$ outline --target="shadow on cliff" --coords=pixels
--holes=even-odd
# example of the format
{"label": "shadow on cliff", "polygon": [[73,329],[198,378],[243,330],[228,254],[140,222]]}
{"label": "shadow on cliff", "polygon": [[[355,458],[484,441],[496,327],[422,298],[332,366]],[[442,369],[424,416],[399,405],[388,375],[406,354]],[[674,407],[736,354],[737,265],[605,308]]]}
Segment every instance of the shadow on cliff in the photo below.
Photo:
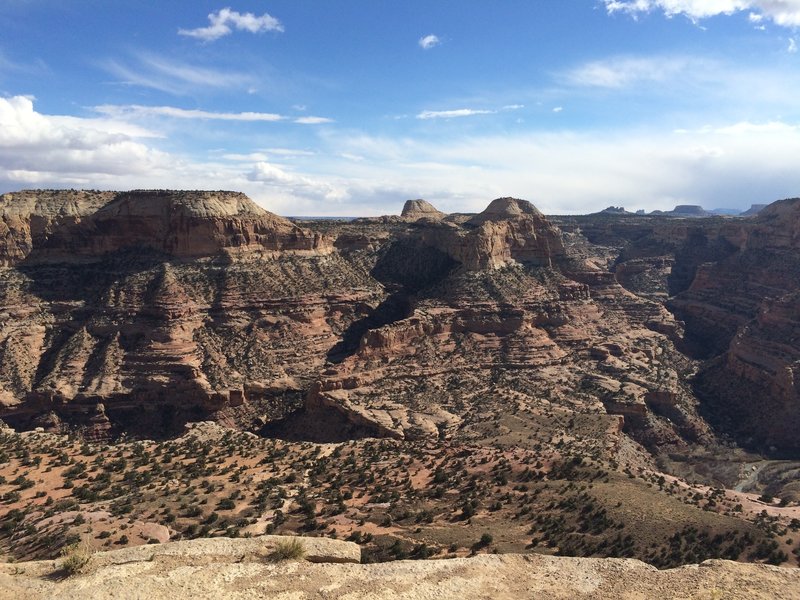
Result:
{"label": "shadow on cliff", "polygon": [[384,285],[389,294],[384,300],[364,317],[352,323],[343,333],[339,342],[328,351],[326,359],[333,363],[339,363],[356,352],[362,338],[367,331],[385,326],[408,317],[413,313],[415,295],[420,291],[437,283],[449,275],[458,263],[444,253],[434,248],[420,244],[412,238],[406,238],[391,244],[380,256],[370,274]]}
{"label": "shadow on cliff", "polygon": [[27,277],[30,283],[29,291],[41,299],[47,301],[79,301],[90,305],[99,302],[106,303],[106,296],[114,286],[133,276],[148,272],[170,260],[169,256],[148,248],[126,249],[104,255],[100,260],[86,261],[41,261],[35,253],[15,268]]}

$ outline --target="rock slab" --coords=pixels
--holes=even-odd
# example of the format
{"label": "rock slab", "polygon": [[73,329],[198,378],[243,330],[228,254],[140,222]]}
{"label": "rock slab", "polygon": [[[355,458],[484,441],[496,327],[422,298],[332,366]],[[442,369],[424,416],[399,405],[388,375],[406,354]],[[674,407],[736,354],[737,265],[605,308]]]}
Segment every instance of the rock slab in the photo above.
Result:
{"label": "rock slab", "polygon": [[[0,565],[0,597],[27,600],[55,598],[74,600],[96,598],[140,599],[251,598],[340,599],[370,598],[411,600],[444,598],[509,600],[523,598],[552,599],[630,599],[661,598],[800,599],[800,570],[716,560],[664,571],[631,559],[589,559],[526,555],[484,555],[463,559],[397,562],[377,564],[339,564],[298,561],[270,562],[254,549],[263,551],[279,537],[249,539],[213,539],[134,548],[94,555],[86,572],[66,579],[53,578],[54,561]],[[355,544],[331,540],[303,538],[311,554],[337,561],[345,556],[350,562],[358,548]]]}

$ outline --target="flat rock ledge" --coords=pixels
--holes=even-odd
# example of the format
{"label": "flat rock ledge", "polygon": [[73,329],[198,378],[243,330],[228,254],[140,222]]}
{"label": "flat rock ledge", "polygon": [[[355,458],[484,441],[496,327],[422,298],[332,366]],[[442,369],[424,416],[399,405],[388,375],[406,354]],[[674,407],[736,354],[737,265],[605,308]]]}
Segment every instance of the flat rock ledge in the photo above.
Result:
{"label": "flat rock ledge", "polygon": [[800,599],[800,570],[716,560],[663,571],[633,559],[591,559],[525,555],[481,555],[471,558],[367,564],[356,564],[360,553],[356,544],[319,538],[301,538],[307,553],[305,560],[270,561],[267,557],[282,538],[276,535],[247,539],[216,538],[138,547],[95,554],[83,573],[65,579],[57,574],[58,561],[0,564],[0,598],[61,600],[102,598],[154,600],[279,598],[284,599],[485,599],[653,599]]}

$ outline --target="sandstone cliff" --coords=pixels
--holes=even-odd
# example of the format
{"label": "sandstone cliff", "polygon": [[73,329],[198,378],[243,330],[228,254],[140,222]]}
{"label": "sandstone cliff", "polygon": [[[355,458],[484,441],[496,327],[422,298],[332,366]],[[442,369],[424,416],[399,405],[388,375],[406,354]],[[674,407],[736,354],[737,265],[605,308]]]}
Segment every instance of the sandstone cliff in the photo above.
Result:
{"label": "sandstone cliff", "polygon": [[[0,327],[0,415],[16,426],[59,430],[65,422],[101,439],[133,428],[159,435],[180,431],[183,421],[210,419],[252,429],[298,414],[298,424],[289,419],[281,435],[345,438],[356,433],[403,438],[495,437],[485,426],[485,416],[512,399],[521,410],[517,436],[539,427],[550,403],[569,413],[575,397],[599,420],[573,443],[607,453],[619,443],[615,431],[623,414],[626,430],[650,446],[692,443],[709,438],[681,374],[690,368],[668,341],[680,328],[658,303],[638,300],[587,254],[566,248],[562,232],[527,201],[502,197],[462,223],[430,220],[325,224],[325,234],[311,232],[262,210],[240,194],[209,192],[93,193],[87,207],[70,194],[45,193],[48,202],[71,206],[69,222],[51,222],[1,275],[0,305],[8,316]],[[36,192],[25,192],[28,222],[35,222]],[[431,213],[426,205],[413,204],[407,212]],[[10,194],[6,206],[22,205]]]}
{"label": "sandstone cliff", "polygon": [[77,193],[61,195],[55,192],[28,191],[4,196],[0,208],[9,222],[7,238],[21,239],[1,257],[7,265],[26,257],[71,260],[81,256],[95,257],[129,248],[150,248],[173,256],[188,257],[213,255],[224,249],[255,248],[270,250],[322,251],[326,246],[321,238],[259,207],[243,194],[232,192],[186,192],[152,191]]}
{"label": "sandstone cliff", "polygon": [[469,270],[497,269],[509,265],[521,263],[540,266],[553,266],[553,262],[565,256],[560,233],[530,202],[511,198],[500,198],[491,202],[487,209],[469,219],[461,226],[453,224],[422,232],[422,241],[439,249]]}
{"label": "sandstone cliff", "polygon": [[585,252],[595,252],[605,245],[617,281],[636,295],[666,304],[678,319],[672,337],[682,350],[702,362],[698,365],[699,375],[693,380],[694,392],[701,401],[701,411],[719,431],[732,434],[745,446],[785,456],[797,455],[797,438],[790,433],[800,421],[800,397],[794,383],[799,345],[795,330],[800,268],[800,199],[791,199],[774,202],[754,217],[730,219],[709,216],[701,221],[659,217],[567,217],[560,225],[577,238],[587,238],[591,245]]}
{"label": "sandstone cliff", "polygon": [[[177,415],[178,428],[183,420],[209,415],[255,425],[257,419],[286,412],[300,389],[296,379],[308,379],[324,359],[325,335],[334,336],[365,308],[356,302],[381,297],[379,286],[345,261],[330,256],[333,246],[323,237],[265,211],[242,194],[226,192],[29,192],[2,196],[3,222],[12,225],[5,230],[0,281],[0,411],[14,422],[58,428],[62,418],[106,436],[111,422],[158,430],[166,412]],[[306,348],[313,360],[286,369],[282,354],[299,353],[297,347]],[[323,263],[332,277],[347,281],[345,286],[313,275]],[[341,315],[332,329],[325,320],[327,313]],[[259,411],[246,404],[248,396],[262,405]],[[316,330],[316,342],[307,343],[308,331]]]}

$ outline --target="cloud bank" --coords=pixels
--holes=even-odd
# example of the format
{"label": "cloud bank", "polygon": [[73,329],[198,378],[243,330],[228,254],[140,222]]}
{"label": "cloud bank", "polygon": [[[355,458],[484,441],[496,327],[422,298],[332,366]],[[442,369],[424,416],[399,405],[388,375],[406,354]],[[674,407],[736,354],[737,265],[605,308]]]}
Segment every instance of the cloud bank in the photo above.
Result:
{"label": "cloud bank", "polygon": [[271,211],[288,215],[357,215],[398,213],[404,199],[423,196],[445,211],[479,211],[493,198],[510,195],[529,199],[547,213],[594,212],[612,204],[634,209],[667,209],[677,204],[700,204],[707,208],[740,207],[797,195],[800,190],[800,173],[795,166],[800,153],[800,125],[783,120],[737,121],[674,131],[521,131],[503,134],[465,135],[454,138],[392,138],[324,128],[318,131],[316,144],[301,149],[275,148],[238,153],[212,152],[201,158],[162,151],[158,134],[115,117],[112,112],[99,119],[41,114],[27,96],[0,98],[0,192],[30,187],[234,189],[243,191]]}
{"label": "cloud bank", "polygon": [[800,0],[603,0],[608,13],[623,12],[635,15],[656,10],[662,11],[667,17],[682,15],[695,21],[705,18],[721,15],[730,15],[744,11],[750,11],[749,18],[751,22],[759,22],[766,18],[778,25],[786,27],[795,27],[800,25]]}

